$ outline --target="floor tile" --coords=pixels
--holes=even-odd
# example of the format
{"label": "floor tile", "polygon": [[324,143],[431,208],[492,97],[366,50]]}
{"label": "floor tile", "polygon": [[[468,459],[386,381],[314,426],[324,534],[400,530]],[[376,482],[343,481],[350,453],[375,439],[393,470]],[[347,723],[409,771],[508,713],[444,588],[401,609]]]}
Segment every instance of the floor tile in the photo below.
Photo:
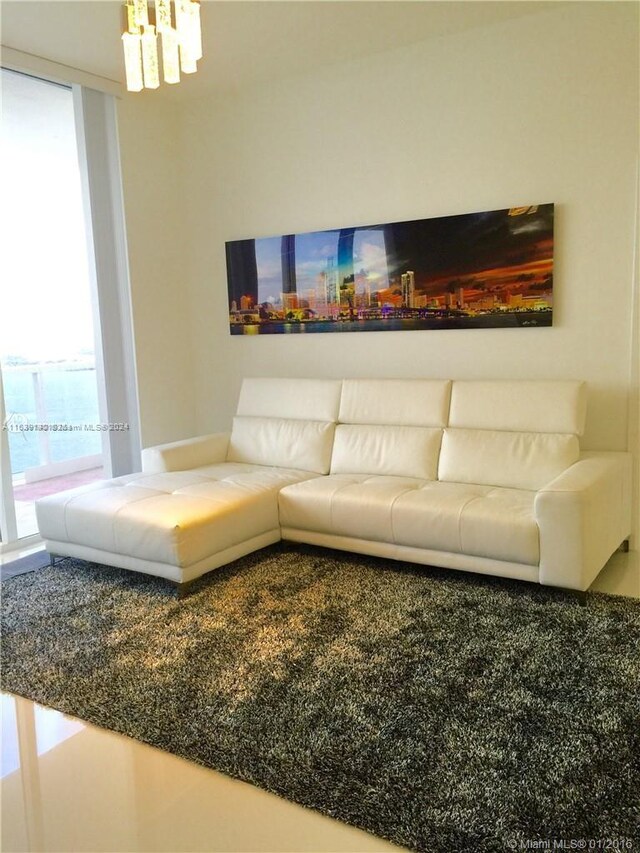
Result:
{"label": "floor tile", "polygon": [[67,851],[71,853],[142,851],[201,851],[235,853],[270,851],[319,851],[357,851],[371,853],[401,849],[371,835],[249,785],[112,732],[98,728],[12,695],[2,694],[2,851]]}

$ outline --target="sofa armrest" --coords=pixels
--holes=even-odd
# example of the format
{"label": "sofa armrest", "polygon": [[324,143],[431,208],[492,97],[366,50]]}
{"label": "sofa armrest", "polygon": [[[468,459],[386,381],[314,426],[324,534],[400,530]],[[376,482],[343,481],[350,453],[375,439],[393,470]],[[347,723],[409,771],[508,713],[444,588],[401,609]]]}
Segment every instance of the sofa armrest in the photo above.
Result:
{"label": "sofa armrest", "polygon": [[191,469],[209,464],[213,464],[225,461],[229,440],[229,433],[217,433],[142,449],[142,469],[144,473],[159,473]]}
{"label": "sofa armrest", "polygon": [[613,553],[630,533],[631,523],[631,455],[623,452],[590,452],[581,454],[582,458],[537,493],[534,504],[534,512],[540,535],[540,583],[548,585],[585,591]]}

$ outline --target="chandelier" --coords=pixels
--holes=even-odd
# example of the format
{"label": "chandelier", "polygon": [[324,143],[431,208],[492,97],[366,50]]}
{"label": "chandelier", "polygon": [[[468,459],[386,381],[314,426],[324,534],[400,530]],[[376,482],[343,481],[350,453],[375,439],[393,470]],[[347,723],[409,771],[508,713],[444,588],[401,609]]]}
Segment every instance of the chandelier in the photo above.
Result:
{"label": "chandelier", "polygon": [[144,88],[155,89],[160,86],[158,35],[161,40],[162,67],[164,82],[172,84],[180,82],[180,73],[194,73],[197,69],[197,60],[202,57],[202,45],[200,21],[200,3],[195,0],[156,0],[153,6],[145,0],[127,0],[125,5],[127,18],[127,29],[122,35],[125,62],[127,90],[138,92]]}

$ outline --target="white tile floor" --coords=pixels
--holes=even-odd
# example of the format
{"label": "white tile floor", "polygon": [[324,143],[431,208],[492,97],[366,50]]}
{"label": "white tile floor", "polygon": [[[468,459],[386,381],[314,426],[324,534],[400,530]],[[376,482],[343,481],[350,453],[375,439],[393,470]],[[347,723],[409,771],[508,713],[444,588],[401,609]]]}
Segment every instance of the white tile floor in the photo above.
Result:
{"label": "white tile floor", "polygon": [[[381,851],[399,849],[382,840],[243,783],[116,734],[42,708],[25,699],[6,695],[2,696],[2,849],[5,853],[23,851],[65,851],[69,853],[144,851],[201,851],[235,853],[247,851],[297,851]],[[640,562],[638,552],[614,554],[592,588],[640,598]]]}
{"label": "white tile floor", "polygon": [[2,695],[2,851],[67,851],[71,853],[102,851],[280,851],[382,851],[398,849],[384,841],[243,783],[114,733],[81,722],[18,697]]}

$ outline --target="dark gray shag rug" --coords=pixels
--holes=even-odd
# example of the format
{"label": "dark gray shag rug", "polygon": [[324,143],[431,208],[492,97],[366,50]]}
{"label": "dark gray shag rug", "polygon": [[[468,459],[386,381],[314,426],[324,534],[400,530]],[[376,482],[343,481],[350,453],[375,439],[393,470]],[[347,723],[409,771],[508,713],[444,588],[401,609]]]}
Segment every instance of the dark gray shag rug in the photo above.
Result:
{"label": "dark gray shag rug", "polygon": [[640,803],[640,601],[590,594],[586,608],[564,594],[532,585],[418,567],[308,547],[280,544],[238,561],[198,581],[189,597],[179,602],[167,582],[72,560],[2,583],[2,688],[237,777],[405,846],[430,853],[503,851],[529,839],[637,838]]}

